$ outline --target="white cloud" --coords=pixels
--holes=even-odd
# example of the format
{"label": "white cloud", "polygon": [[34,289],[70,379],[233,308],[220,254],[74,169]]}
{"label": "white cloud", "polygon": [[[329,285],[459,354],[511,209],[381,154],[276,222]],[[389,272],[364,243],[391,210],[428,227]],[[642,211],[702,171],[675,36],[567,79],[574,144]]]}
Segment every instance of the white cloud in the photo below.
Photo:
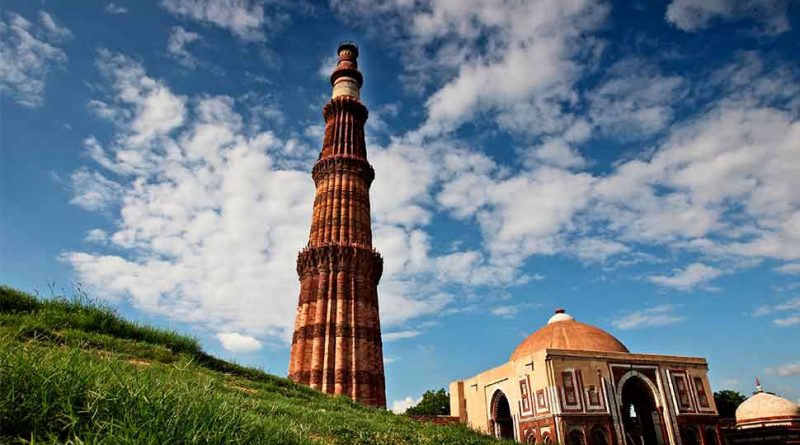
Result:
{"label": "white cloud", "polygon": [[385,149],[371,147],[369,156],[376,173],[376,177],[381,179],[373,184],[371,191],[372,210],[375,220],[380,223],[393,224],[409,227],[427,223],[431,217],[431,212],[424,207],[424,202],[427,198],[427,194],[436,177],[436,168],[430,154],[425,152],[431,148],[405,141],[397,140]]}
{"label": "white cloud", "polygon": [[[326,80],[330,78],[331,74],[337,66],[338,59],[338,55],[327,55],[321,60],[318,72],[321,78],[326,79]],[[372,117],[370,114],[370,120]]]}
{"label": "white cloud", "polygon": [[109,14],[116,15],[124,14],[128,13],[128,9],[122,6],[117,5],[113,2],[106,5],[105,11]]}
{"label": "white cloud", "polygon": [[393,401],[391,407],[391,411],[397,414],[402,414],[406,412],[406,410],[420,403],[422,398],[415,399],[410,396],[403,399]]}
{"label": "white cloud", "polygon": [[561,168],[581,168],[587,165],[586,161],[569,142],[559,138],[549,138],[544,143],[532,150],[527,159],[528,163],[539,162]]}
{"label": "white cloud", "polygon": [[770,305],[763,305],[758,307],[754,313],[755,316],[762,316],[777,312],[797,310],[800,311],[800,297],[795,297],[778,304]]}
{"label": "white cloud", "polygon": [[664,275],[648,276],[648,280],[656,284],[684,291],[689,291],[699,285],[705,284],[724,273],[720,270],[715,268],[701,263],[693,263],[688,265],[685,269],[675,269],[673,275]]}
{"label": "white cloud", "polygon": [[491,309],[491,314],[504,318],[510,318],[514,316],[519,312],[519,308],[516,306],[511,306],[507,305],[505,306],[499,306]]}
{"label": "white cloud", "polygon": [[430,266],[436,261],[430,257],[428,235],[420,229],[387,224],[376,223],[373,232],[373,243],[379,250],[384,258],[384,273],[379,286],[379,294],[381,302],[381,323],[385,328],[400,324],[409,319],[438,314],[455,300],[451,295],[441,290],[444,283],[433,279],[429,272]]}
{"label": "white cloud", "polygon": [[735,21],[744,18],[750,18],[760,23],[765,33],[776,34],[788,31],[790,27],[787,12],[790,1],[773,0],[673,0],[669,5],[666,12],[666,19],[681,30],[688,31],[697,31],[709,27],[714,20]]}
{"label": "white cloud", "polygon": [[575,253],[582,261],[589,262],[603,262],[609,257],[630,251],[626,245],[615,241],[595,238],[582,238],[577,241],[574,246]]}
{"label": "white cloud", "polygon": [[473,216],[478,220],[493,265],[514,264],[533,254],[552,254],[562,249],[559,235],[568,228],[575,213],[587,204],[589,191],[593,181],[591,174],[577,173],[550,167],[542,167],[505,179],[497,178],[485,173],[463,173],[444,183],[441,191],[437,197],[439,203],[458,217]]}
{"label": "white cloud", "polygon": [[[399,162],[397,183],[387,191],[397,188],[409,206],[391,220],[396,224],[423,225],[442,208],[461,221],[477,221],[484,239],[483,248],[439,257],[439,274],[456,280],[483,267],[515,271],[530,255],[569,252],[586,261],[622,252],[637,244],[674,247],[709,256],[706,262],[770,258],[793,260],[800,254],[798,194],[800,157],[792,142],[800,137],[796,111],[800,108],[795,67],[767,67],[755,53],[741,53],[733,64],[711,75],[706,89],[722,91],[723,97],[709,104],[708,111],[675,125],[675,106],[690,88],[685,78],[663,72],[648,60],[627,59],[617,62],[598,86],[583,97],[574,84],[594,63],[604,44],[591,35],[607,14],[606,7],[587,0],[570,2],[535,1],[512,4],[482,1],[445,3],[412,2],[359,0],[357,7],[334,1],[332,7],[344,20],[376,31],[392,40],[403,37],[407,73],[424,93],[431,85],[435,87],[426,99],[427,120],[401,140],[424,148],[407,157],[422,166]],[[464,123],[490,118],[506,130],[540,136],[534,146],[521,153],[524,166],[502,165],[447,134]],[[635,158],[617,163],[609,173],[593,174],[577,171],[588,166],[578,148],[596,129],[620,137],[651,136],[667,129],[665,138]],[[583,120],[570,110],[588,108],[588,116]],[[410,181],[404,169],[425,172]],[[468,266],[467,272],[455,273],[460,265]],[[608,240],[604,246],[590,240]],[[429,173],[432,165],[439,175]]]}
{"label": "white cloud", "polygon": [[775,270],[783,274],[788,274],[795,275],[800,274],[800,263],[787,263],[775,268]]}
{"label": "white cloud", "polygon": [[756,51],[741,51],[736,54],[733,62],[717,70],[710,76],[711,88],[721,90],[729,100],[733,100],[742,103],[751,103],[763,106],[774,106],[784,109],[800,110],[800,73],[797,68],[789,63],[773,61],[769,63]]}
{"label": "white cloud", "polygon": [[683,97],[680,91],[684,81],[678,76],[666,76],[661,74],[653,67],[639,59],[626,59],[616,63],[608,70],[609,76],[601,85],[589,93],[590,109],[589,114],[593,122],[601,132],[614,135],[622,139],[628,139],[640,135],[647,135],[661,130],[673,120],[673,105]]}
{"label": "white cloud", "polygon": [[390,342],[403,339],[407,339],[417,337],[420,333],[419,331],[411,330],[404,331],[400,331],[384,333],[382,337],[385,342]]}
{"label": "white cloud", "polygon": [[215,335],[225,350],[235,353],[244,353],[253,352],[261,349],[262,345],[260,341],[253,337],[234,332],[222,332]]}
{"label": "white cloud", "polygon": [[31,22],[17,14],[10,13],[7,21],[0,21],[0,94],[6,94],[21,105],[33,108],[42,104],[46,80],[52,69],[63,65],[67,60],[66,53],[57,44],[72,33],[66,28],[60,27],[48,13],[40,11],[39,24]]}
{"label": "white cloud", "polygon": [[[113,200],[120,208],[108,243],[124,255],[105,255],[87,252],[67,252],[62,257],[74,267],[80,278],[102,298],[128,298],[139,309],[211,328],[218,332],[238,332],[244,335],[289,337],[297,301],[296,254],[307,238],[307,224],[313,196],[313,184],[306,172],[276,169],[274,156],[283,143],[270,132],[247,133],[231,99],[223,96],[197,98],[192,103],[191,115],[185,109],[186,100],[173,94],[164,84],[147,76],[139,65],[124,56],[102,52],[99,65],[106,73],[115,95],[112,107],[118,109],[118,135],[109,153],[94,154],[111,172],[122,172],[116,198],[87,199],[84,193],[73,198],[94,208]],[[101,173],[80,169],[79,174],[92,177]]]}
{"label": "white cloud", "polygon": [[[380,289],[382,323],[393,327],[415,317],[440,314],[459,297],[445,284],[488,285],[516,283],[528,256],[568,253],[590,263],[628,252],[638,244],[672,246],[709,255],[699,279],[689,269],[651,279],[665,285],[688,289],[712,279],[707,276],[724,267],[711,263],[724,256],[793,259],[798,245],[797,153],[792,144],[800,132],[795,114],[748,96],[717,102],[709,111],[668,131],[667,138],[642,156],[615,165],[609,173],[589,174],[579,149],[603,119],[603,126],[628,125],[643,133],[658,132],[673,121],[671,95],[681,90],[684,81],[649,67],[623,66],[601,82],[594,103],[611,111],[581,120],[567,110],[592,101],[579,95],[574,84],[586,67],[581,63],[597,45],[590,33],[605,16],[606,8],[588,0],[561,2],[545,0],[519,3],[503,10],[491,2],[435,3],[417,13],[404,2],[360,3],[353,16],[386,14],[401,22],[411,51],[430,51],[434,57],[407,59],[429,65],[432,80],[421,79],[422,88],[437,86],[426,102],[428,115],[421,129],[390,140],[383,148],[370,143],[370,158],[377,172],[372,195],[375,244],[386,260]],[[119,125],[119,136],[105,149],[98,143],[88,147],[91,157],[111,172],[133,176],[113,242],[149,255],[131,258],[130,276],[145,275],[149,267],[164,267],[157,259],[177,266],[179,277],[162,284],[154,273],[148,286],[156,286],[165,303],[200,308],[190,315],[256,335],[287,332],[297,294],[292,271],[295,251],[305,240],[311,200],[308,173],[286,159],[290,150],[305,151],[298,139],[280,140],[272,133],[245,126],[231,97],[187,98],[175,94],[128,59],[101,63],[116,88],[113,101],[95,103],[91,109]],[[507,130],[542,135],[522,151],[523,166],[500,164],[467,143],[453,139],[446,133],[477,117],[489,117]],[[462,223],[477,223],[484,245],[435,256],[426,226],[443,210]],[[242,292],[249,314],[232,310],[210,292],[198,297],[189,296],[212,280],[208,271],[216,272],[212,286],[226,296],[248,284],[286,292],[278,316],[250,314],[268,298],[253,291]],[[243,37],[223,20],[212,21],[208,1],[165,0],[163,4],[177,15],[223,26],[246,40],[263,40],[266,26],[246,27],[257,36]],[[203,242],[236,251],[237,261],[251,261],[253,269],[243,274],[217,262]],[[244,153],[256,163],[246,184],[238,182],[234,153]],[[203,223],[191,237],[176,228],[200,215]],[[269,187],[297,190],[296,202],[284,200]],[[257,8],[260,2],[220,2],[221,7]],[[246,235],[260,243],[260,250],[232,242]],[[775,85],[761,84],[751,96],[773,94]],[[183,201],[164,195],[185,189],[193,193]],[[250,276],[272,264],[274,278]],[[270,207],[253,218],[241,209]],[[318,137],[318,127],[299,140]],[[279,236],[281,229],[291,232],[290,240]],[[289,183],[274,180],[280,173]]]}
{"label": "white cloud", "polygon": [[106,209],[110,205],[116,203],[123,191],[121,185],[107,178],[98,172],[85,169],[80,169],[70,174],[71,187],[73,196],[70,203],[91,211]]}
{"label": "white cloud", "polygon": [[[591,31],[605,17],[606,9],[593,1],[561,1],[505,2],[501,5],[491,1],[470,3],[433,3],[429,12],[424,12],[413,17],[412,33],[423,43],[434,44],[445,43],[439,53],[451,56],[432,59],[454,66],[455,76],[430,96],[426,102],[428,118],[423,131],[435,133],[452,130],[485,109],[496,111],[496,122],[502,127],[517,132],[552,133],[568,127],[569,118],[560,111],[558,104],[571,102],[574,92],[572,87],[580,68],[573,60],[581,49],[591,45],[591,39],[581,39],[581,45],[575,44],[574,39]],[[482,51],[475,42],[484,36],[491,51]]]}
{"label": "white cloud", "polygon": [[627,330],[654,327],[659,327],[677,323],[683,320],[683,316],[676,313],[678,306],[670,304],[664,304],[628,313],[621,316],[611,323],[620,330]]}
{"label": "white cloud", "polygon": [[773,319],[773,323],[776,325],[782,327],[794,326],[795,325],[800,324],[800,314],[796,315],[793,315],[785,317]]}
{"label": "white cloud", "polygon": [[192,68],[196,66],[197,62],[193,55],[187,50],[186,46],[200,40],[201,38],[199,34],[193,32],[187,31],[181,26],[174,26],[171,30],[167,43],[167,51],[169,55],[175,58],[178,62],[187,67]]}
{"label": "white cloud", "polygon": [[169,133],[183,124],[186,117],[186,98],[174,94],[161,82],[147,76],[141,66],[129,58],[102,49],[97,64],[103,74],[109,78],[116,93],[115,101],[126,109],[126,114],[132,115],[132,121],[125,122],[123,144],[132,148],[117,152],[117,161],[132,170],[150,169],[152,160],[147,158],[152,152],[140,148]]}
{"label": "white cloud", "polygon": [[[658,244],[671,244],[716,256],[731,255],[740,257],[790,259],[800,258],[800,178],[795,174],[800,165],[800,151],[796,150],[796,140],[800,139],[800,122],[789,113],[773,108],[758,107],[748,102],[723,102],[717,107],[696,119],[676,128],[650,159],[636,159],[620,164],[613,173],[598,180],[594,192],[598,204],[592,213],[593,217],[607,220],[611,229],[618,232],[622,238]],[[674,241],[682,239],[691,241],[681,244]]]}
{"label": "white cloud", "polygon": [[46,33],[48,33],[50,37],[57,41],[69,38],[73,36],[71,31],[68,28],[58,25],[53,17],[48,13],[44,11],[39,11],[39,20]]}
{"label": "white cloud", "polygon": [[[91,108],[117,126],[117,136],[106,148],[94,137],[87,138],[84,144],[90,157],[103,169],[118,176],[120,192],[97,202],[120,205],[116,229],[108,235],[108,245],[125,252],[119,255],[104,255],[87,252],[67,252],[62,257],[74,266],[82,281],[95,287],[98,295],[110,298],[128,297],[137,308],[206,326],[214,330],[288,339],[297,299],[296,254],[306,240],[314,189],[306,168],[315,154],[291,139],[283,141],[259,126],[246,126],[232,98],[220,96],[189,98],[175,95],[163,82],[149,77],[138,63],[121,55],[100,50],[98,66],[111,83],[112,100],[93,100]],[[386,259],[379,290],[382,324],[386,329],[422,316],[441,316],[456,299],[442,288],[450,282],[499,280],[512,275],[515,266],[496,267],[481,261],[456,274],[430,253],[429,237],[421,227],[430,222],[430,188],[438,175],[434,159],[419,144],[397,139],[387,147],[370,149],[377,177],[372,189],[374,244]]]}
{"label": "white cloud", "polygon": [[603,4],[590,0],[563,1],[545,0],[527,2],[483,0],[467,2],[442,2],[368,1],[360,0],[355,8],[351,2],[332,1],[333,10],[345,21],[366,27],[390,40],[401,38],[408,43],[404,45],[405,59],[414,62],[407,65],[409,84],[418,90],[433,82],[440,85],[426,100],[428,119],[421,129],[422,134],[435,135],[449,132],[478,116],[484,117],[488,114],[501,127],[519,133],[555,133],[567,128],[573,118],[560,107],[577,99],[573,84],[582,68],[576,61],[595,47],[596,41],[589,35],[607,15],[607,9]]}
{"label": "white cloud", "polygon": [[441,315],[443,310],[456,300],[451,295],[439,291],[436,283],[429,283],[414,281],[414,275],[382,279],[379,288],[379,296],[381,304],[380,312],[382,327],[389,327],[400,324],[407,320],[424,316]]}
{"label": "white cloud", "polygon": [[[719,83],[722,78],[735,79],[737,85],[709,111],[670,129],[667,137],[654,151],[645,151],[637,158],[620,163],[609,173],[600,175],[543,168],[542,163],[564,168],[582,166],[571,144],[583,140],[587,132],[550,140],[526,159],[526,169],[511,174],[488,160],[480,169],[461,164],[445,177],[436,201],[459,219],[476,216],[492,259],[506,256],[496,252],[506,252],[518,263],[532,254],[556,253],[575,249],[585,262],[594,253],[585,239],[601,238],[617,244],[602,246],[617,249],[632,242],[661,246],[672,246],[711,256],[713,260],[724,258],[759,258],[796,259],[800,253],[800,177],[794,173],[800,168],[800,154],[794,141],[800,139],[800,123],[791,109],[798,98],[794,71],[783,66],[771,71],[760,65],[756,56],[745,54],[730,66],[727,78],[721,73],[712,82]],[[602,108],[611,110],[597,118],[622,122],[631,119],[643,119],[641,110],[656,107],[658,119],[631,123],[645,133],[659,130],[672,120],[672,95],[684,86],[682,79],[666,76],[632,63],[619,65],[619,75],[633,76],[659,84],[654,87],[644,80],[634,91],[608,87],[608,80],[599,89],[608,93]],[[549,172],[547,183],[554,193],[544,194],[525,179]],[[656,277],[654,281],[686,288],[690,284],[679,284],[684,277]],[[493,202],[492,192],[503,190],[509,204]],[[512,184],[523,184],[518,195],[503,187]],[[546,149],[559,156],[545,157]],[[638,95],[652,86],[647,95]],[[473,155],[461,152],[463,159]]]}
{"label": "white cloud", "polygon": [[108,240],[108,236],[107,232],[101,229],[93,229],[89,231],[84,239],[89,242],[93,242],[100,243],[106,242]]}
{"label": "white cloud", "polygon": [[800,361],[795,363],[790,363],[766,369],[766,373],[770,374],[782,376],[791,376],[800,375]]}
{"label": "white cloud", "polygon": [[770,315],[773,317],[772,322],[774,325],[782,327],[788,327],[800,324],[800,297],[795,297],[779,303],[771,305],[764,305],[760,306],[754,311],[753,316],[760,317]]}
{"label": "white cloud", "polygon": [[241,39],[247,41],[263,41],[267,39],[263,28],[271,29],[278,26],[284,20],[283,15],[273,10],[271,15],[265,15],[263,1],[255,0],[162,0],[161,5],[166,9],[177,16],[197,21],[201,23],[211,24],[227,30]]}

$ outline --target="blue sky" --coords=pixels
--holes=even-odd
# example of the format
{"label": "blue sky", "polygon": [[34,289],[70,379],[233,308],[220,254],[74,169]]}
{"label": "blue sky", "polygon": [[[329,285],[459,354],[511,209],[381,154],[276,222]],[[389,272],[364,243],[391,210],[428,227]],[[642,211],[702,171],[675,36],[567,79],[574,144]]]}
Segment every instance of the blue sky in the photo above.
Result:
{"label": "blue sky", "polygon": [[770,390],[800,400],[800,139],[800,3],[756,0],[619,2],[575,0],[433,2],[401,0],[308,2],[241,0],[163,0],[159,2],[64,2],[11,0],[0,10],[0,175],[0,282],[45,295],[80,284],[93,296],[107,300],[127,316],[198,336],[209,351],[284,376],[297,297],[296,254],[307,240],[314,189],[310,174],[322,136],[321,107],[330,95],[328,77],[339,40],[356,39],[365,80],[362,99],[369,108],[368,149],[377,177],[372,189],[374,242],[386,260],[380,288],[388,400],[400,407],[429,390],[504,362],[519,341],[545,323],[554,308],[562,306],[578,319],[608,329],[634,351],[707,357],[713,388],[751,392],[755,375]]}

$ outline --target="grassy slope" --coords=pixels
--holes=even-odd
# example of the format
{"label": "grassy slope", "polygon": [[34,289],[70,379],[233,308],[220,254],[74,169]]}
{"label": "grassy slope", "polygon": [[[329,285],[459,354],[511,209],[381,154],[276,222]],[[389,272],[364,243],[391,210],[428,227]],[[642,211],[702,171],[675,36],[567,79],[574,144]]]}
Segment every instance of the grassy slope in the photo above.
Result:
{"label": "grassy slope", "polygon": [[0,285],[0,443],[214,444],[470,444],[501,443],[492,438],[475,433],[462,426],[424,425],[386,411],[368,408],[344,398],[327,396],[279,377],[217,359],[204,353],[196,340],[171,332],[135,324],[121,318],[113,310],[84,301],[59,299],[42,300]]}

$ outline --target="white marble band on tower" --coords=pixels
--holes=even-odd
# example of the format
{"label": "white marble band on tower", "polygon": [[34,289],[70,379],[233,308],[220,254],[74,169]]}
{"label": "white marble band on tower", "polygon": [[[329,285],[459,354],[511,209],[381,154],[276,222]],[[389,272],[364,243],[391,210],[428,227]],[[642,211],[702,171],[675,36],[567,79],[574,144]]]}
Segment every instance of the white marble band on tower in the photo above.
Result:
{"label": "white marble band on tower", "polygon": [[344,76],[336,79],[333,86],[332,93],[332,98],[336,98],[342,96],[350,96],[360,100],[360,89],[358,83],[354,78]]}

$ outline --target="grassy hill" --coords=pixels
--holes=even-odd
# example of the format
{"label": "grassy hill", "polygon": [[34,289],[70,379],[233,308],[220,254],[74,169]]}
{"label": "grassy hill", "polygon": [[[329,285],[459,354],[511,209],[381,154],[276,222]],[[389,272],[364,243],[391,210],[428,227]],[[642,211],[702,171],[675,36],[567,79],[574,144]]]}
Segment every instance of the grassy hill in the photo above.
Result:
{"label": "grassy hill", "polygon": [[179,334],[126,321],[109,308],[79,299],[41,299],[0,285],[0,443],[149,444],[499,444],[497,440],[474,432],[462,426],[438,426],[418,423],[404,416],[362,406],[345,398],[325,395],[276,376],[221,360],[204,353],[196,340]]}

